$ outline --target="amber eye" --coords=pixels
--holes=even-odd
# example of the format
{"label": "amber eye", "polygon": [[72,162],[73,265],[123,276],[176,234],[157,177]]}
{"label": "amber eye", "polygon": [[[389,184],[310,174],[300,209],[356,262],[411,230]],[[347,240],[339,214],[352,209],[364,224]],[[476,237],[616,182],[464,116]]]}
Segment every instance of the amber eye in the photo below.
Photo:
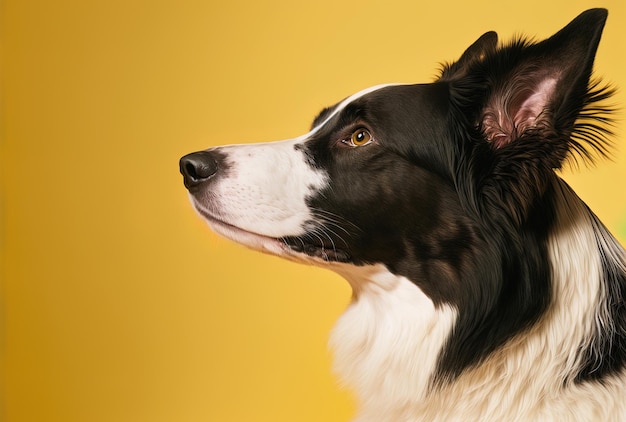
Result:
{"label": "amber eye", "polygon": [[350,145],[355,146],[363,146],[369,143],[373,140],[372,136],[368,130],[364,129],[358,129],[352,133],[351,137],[349,141]]}

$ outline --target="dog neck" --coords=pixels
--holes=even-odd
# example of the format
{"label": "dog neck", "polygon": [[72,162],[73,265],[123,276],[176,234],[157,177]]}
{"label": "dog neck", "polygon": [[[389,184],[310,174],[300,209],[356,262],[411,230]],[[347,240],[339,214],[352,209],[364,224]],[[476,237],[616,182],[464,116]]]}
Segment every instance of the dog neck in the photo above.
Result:
{"label": "dog neck", "polygon": [[[597,219],[565,183],[557,180],[555,192],[556,224],[548,243],[552,263],[553,301],[544,315],[522,335],[515,337],[475,366],[468,368],[456,379],[433,384],[433,378],[437,371],[438,359],[459,317],[456,308],[443,304],[437,305],[414,283],[405,277],[393,274],[383,265],[355,267],[347,266],[335,269],[348,280],[354,291],[352,303],[338,321],[331,335],[330,344],[334,354],[334,368],[341,380],[355,392],[363,421],[393,421],[414,420],[416,413],[426,420],[505,420],[512,406],[519,407],[516,412],[529,418],[550,418],[552,414],[579,414],[571,420],[581,417],[594,417],[624,404],[610,403],[611,390],[624,387],[617,378],[605,382],[605,397],[597,397],[594,408],[578,408],[580,402],[589,404],[584,386],[578,386],[575,379],[586,357],[580,348],[597,349],[596,344],[604,334],[597,330],[610,322],[601,255],[612,255],[623,272],[624,251],[600,224]],[[536,403],[536,397],[544,397],[545,406],[524,409],[525,403]],[[563,401],[563,388],[567,384],[567,400]]]}
{"label": "dog neck", "polygon": [[338,321],[331,335],[330,344],[334,354],[334,368],[342,381],[355,391],[361,411],[365,414],[389,415],[426,398],[432,376],[436,368],[439,352],[443,347],[456,319],[456,311],[448,306],[437,306],[413,283],[405,277],[394,275],[381,265],[345,268],[339,271],[353,287],[354,295],[352,303]]}

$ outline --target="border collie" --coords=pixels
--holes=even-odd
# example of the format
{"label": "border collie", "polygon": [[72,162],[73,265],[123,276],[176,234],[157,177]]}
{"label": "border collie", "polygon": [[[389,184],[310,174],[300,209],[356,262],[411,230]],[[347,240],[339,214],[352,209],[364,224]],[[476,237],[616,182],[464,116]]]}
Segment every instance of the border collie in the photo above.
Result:
{"label": "border collie", "polygon": [[610,153],[610,106],[605,105],[613,90],[591,78],[593,61],[608,11],[601,9],[587,10],[553,36],[539,43],[520,38],[501,46],[494,31],[482,35],[456,62],[445,65],[434,83],[380,85],[359,92],[320,112],[308,133],[294,139],[269,143],[216,147],[184,156],[179,164],[194,207],[216,233],[254,249],[336,271],[351,283],[353,300],[330,336],[337,374],[358,396],[357,421],[626,421],[626,251],[555,171],[573,160],[589,161]]}

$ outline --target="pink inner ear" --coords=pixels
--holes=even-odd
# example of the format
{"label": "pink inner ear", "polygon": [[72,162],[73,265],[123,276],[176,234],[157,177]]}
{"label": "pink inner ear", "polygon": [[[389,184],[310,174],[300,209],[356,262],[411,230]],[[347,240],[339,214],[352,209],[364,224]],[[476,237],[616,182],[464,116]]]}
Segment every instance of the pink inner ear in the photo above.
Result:
{"label": "pink inner ear", "polygon": [[558,75],[554,75],[541,80],[533,86],[520,87],[512,84],[494,97],[487,106],[483,115],[482,124],[483,132],[488,141],[492,143],[494,148],[499,148],[520,138],[527,129],[535,127],[541,119],[542,115],[554,94]]}
{"label": "pink inner ear", "polygon": [[523,101],[514,117],[514,126],[515,124],[517,134],[520,135],[528,128],[535,126],[536,121],[546,108],[554,92],[557,81],[553,78],[544,79],[528,97]]}

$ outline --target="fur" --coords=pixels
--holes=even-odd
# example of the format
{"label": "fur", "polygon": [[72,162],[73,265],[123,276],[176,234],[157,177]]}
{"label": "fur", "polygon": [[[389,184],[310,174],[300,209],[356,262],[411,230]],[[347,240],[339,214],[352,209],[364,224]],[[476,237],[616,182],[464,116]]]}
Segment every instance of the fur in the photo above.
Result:
{"label": "fur", "polygon": [[353,288],[353,300],[330,335],[337,375],[355,392],[359,406],[357,421],[624,421],[626,417],[626,251],[556,172],[568,161],[591,161],[610,152],[610,108],[603,105],[613,90],[591,79],[594,57],[607,15],[603,8],[584,12],[549,39],[539,42],[517,39],[499,47],[495,32],[486,33],[467,49],[458,61],[444,66],[438,79],[430,84],[388,84],[365,89],[320,112],[309,132],[291,140],[261,144],[217,147],[184,156],[179,164],[194,207],[217,233],[255,249],[300,262],[325,267],[342,275]]}

